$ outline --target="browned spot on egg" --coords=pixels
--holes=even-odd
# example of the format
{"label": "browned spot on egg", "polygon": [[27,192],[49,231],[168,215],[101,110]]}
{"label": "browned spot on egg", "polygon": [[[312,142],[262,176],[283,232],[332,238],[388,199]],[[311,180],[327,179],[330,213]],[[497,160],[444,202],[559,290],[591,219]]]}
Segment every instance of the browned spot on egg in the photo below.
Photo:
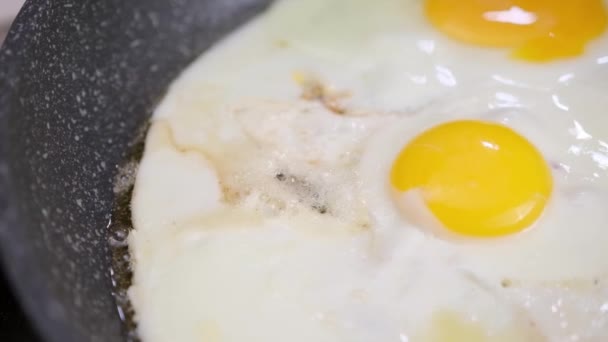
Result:
{"label": "browned spot on egg", "polygon": [[371,223],[368,221],[365,221],[358,223],[358,226],[363,230],[367,230],[371,228]]}
{"label": "browned spot on egg", "polygon": [[154,122],[155,125],[163,128],[165,136],[165,143],[167,143],[179,153],[195,153],[200,155],[206,160],[210,162],[216,172],[216,176],[218,177],[223,196],[223,200],[229,204],[238,204],[240,201],[251,193],[251,189],[244,186],[239,175],[235,175],[231,172],[230,167],[226,167],[226,163],[218,160],[218,155],[207,150],[202,149],[200,146],[183,144],[179,143],[176,138],[176,134],[169,121],[161,120]]}
{"label": "browned spot on egg", "polygon": [[334,113],[340,115],[346,114],[346,108],[341,102],[342,99],[349,96],[348,92],[334,90],[329,87],[317,77],[301,73],[295,73],[294,76],[295,81],[301,86],[302,91],[301,98],[308,101],[316,101],[322,104],[325,108]]}
{"label": "browned spot on egg", "polygon": [[313,209],[317,211],[321,214],[326,214],[328,211],[327,207],[324,205],[317,204],[313,204],[312,207]]}
{"label": "browned spot on egg", "polygon": [[221,183],[221,189],[223,194],[223,198],[226,203],[229,204],[236,204],[240,202],[243,198],[247,196],[249,192],[237,189],[234,188],[229,186],[224,183]]}
{"label": "browned spot on egg", "polygon": [[319,192],[314,185],[306,180],[293,175],[290,175],[279,171],[275,176],[278,181],[284,184],[300,195],[300,201],[307,204],[314,210],[321,214],[328,214],[329,210],[328,206],[323,200]]}
{"label": "browned spot on egg", "polygon": [[512,286],[513,284],[511,280],[506,278],[501,281],[501,286],[504,288],[508,288]]}

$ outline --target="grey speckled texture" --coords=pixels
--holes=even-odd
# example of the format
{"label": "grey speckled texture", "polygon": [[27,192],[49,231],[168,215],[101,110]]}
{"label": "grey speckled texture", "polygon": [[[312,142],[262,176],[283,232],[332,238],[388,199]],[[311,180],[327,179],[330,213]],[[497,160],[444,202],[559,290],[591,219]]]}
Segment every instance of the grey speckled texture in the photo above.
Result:
{"label": "grey speckled texture", "polygon": [[61,0],[28,1],[13,26],[0,55],[0,241],[3,261],[25,307],[43,336],[50,341],[118,341],[124,337],[111,292],[106,232],[113,197],[112,181],[137,132],[144,124],[169,83],[189,62],[221,36],[264,8],[268,0]]}

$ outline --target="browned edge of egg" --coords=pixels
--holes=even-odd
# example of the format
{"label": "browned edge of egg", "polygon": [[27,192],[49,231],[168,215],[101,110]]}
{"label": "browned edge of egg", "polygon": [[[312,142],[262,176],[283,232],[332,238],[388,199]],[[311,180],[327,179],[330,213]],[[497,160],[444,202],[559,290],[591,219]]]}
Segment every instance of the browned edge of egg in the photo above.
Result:
{"label": "browned edge of egg", "polygon": [[131,263],[128,240],[128,235],[133,228],[131,206],[131,201],[138,167],[144,153],[146,136],[151,123],[147,123],[135,134],[132,142],[126,152],[123,162],[119,167],[113,183],[114,197],[111,214],[111,218],[108,224],[108,249],[110,253],[111,261],[110,272],[113,289],[113,294],[117,307],[117,312],[123,324],[123,335],[128,342],[141,342],[137,334],[137,324],[135,320],[135,312],[128,295],[128,290],[132,284],[133,271]]}

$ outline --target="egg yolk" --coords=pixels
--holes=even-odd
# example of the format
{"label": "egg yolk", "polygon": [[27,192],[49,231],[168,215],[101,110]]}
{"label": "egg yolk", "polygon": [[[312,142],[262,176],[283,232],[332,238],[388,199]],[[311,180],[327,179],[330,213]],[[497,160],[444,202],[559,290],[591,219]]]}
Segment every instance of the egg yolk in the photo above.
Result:
{"label": "egg yolk", "polygon": [[446,229],[461,235],[473,237],[495,237],[519,232],[534,223],[541,214],[552,192],[552,178],[550,168],[538,150],[526,139],[506,126],[480,121],[454,121],[431,128],[415,138],[403,148],[392,166],[390,180],[398,201],[408,192],[416,190],[431,213]]}
{"label": "egg yolk", "polygon": [[514,57],[530,61],[541,62],[581,55],[587,43],[603,33],[607,24],[607,14],[602,0],[435,0],[426,0],[425,11],[430,21],[436,28],[454,39],[479,46],[512,48]]}

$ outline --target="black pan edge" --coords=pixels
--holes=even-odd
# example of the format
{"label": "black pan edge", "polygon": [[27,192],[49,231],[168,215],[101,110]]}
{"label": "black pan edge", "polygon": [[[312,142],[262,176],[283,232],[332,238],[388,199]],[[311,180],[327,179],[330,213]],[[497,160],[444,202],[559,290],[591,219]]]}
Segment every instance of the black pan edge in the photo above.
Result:
{"label": "black pan edge", "polygon": [[119,341],[125,338],[116,310],[109,273],[109,258],[106,229],[114,197],[112,182],[122,162],[131,148],[137,131],[144,125],[169,84],[186,65],[218,39],[267,7],[269,0],[62,0],[28,0],[15,21],[0,53],[0,244],[2,261],[23,306],[42,336],[49,341]]}

